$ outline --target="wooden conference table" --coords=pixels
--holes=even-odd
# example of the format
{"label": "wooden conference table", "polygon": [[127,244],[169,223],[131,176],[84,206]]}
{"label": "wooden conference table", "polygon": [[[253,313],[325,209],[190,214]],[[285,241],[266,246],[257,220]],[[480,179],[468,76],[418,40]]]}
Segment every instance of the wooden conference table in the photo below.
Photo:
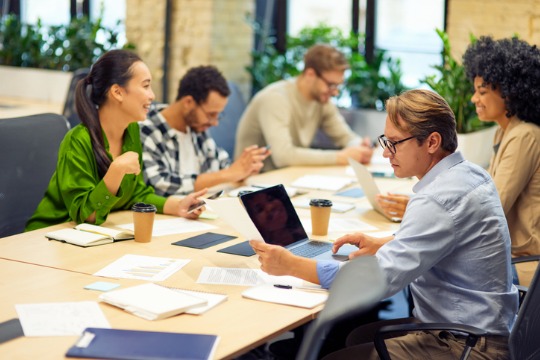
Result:
{"label": "wooden conference table", "polygon": [[[238,236],[238,238],[216,246],[201,250],[171,245],[171,243],[198,234],[188,233],[155,237],[147,244],[126,241],[94,247],[84,248],[45,239],[44,234],[52,230],[75,226],[72,222],[0,239],[0,292],[0,323],[16,317],[15,304],[81,301],[97,301],[99,292],[82,289],[86,285],[99,280],[106,280],[118,283],[124,287],[144,282],[131,279],[105,279],[91,275],[126,254],[154,256],[192,260],[185,266],[160,284],[169,286],[227,294],[229,300],[201,315],[184,314],[159,321],[148,321],[106,304],[99,305],[113,328],[143,330],[216,334],[221,338],[215,355],[215,359],[231,359],[283,333],[312,320],[322,308],[306,309],[245,299],[240,296],[245,287],[240,286],[200,284],[196,283],[203,266],[226,268],[260,268],[256,256],[246,257],[215,252],[220,249],[246,240],[220,219],[212,220],[202,220],[218,227],[210,231]],[[26,359],[30,358],[51,359],[63,358],[66,351],[76,340],[77,336],[60,336],[56,337],[22,337],[0,344],[0,359]],[[310,191],[305,198],[324,197],[339,201],[355,202],[356,209],[340,214],[332,212],[332,217],[355,218],[372,225],[381,231],[395,229],[396,226],[371,209],[366,198],[354,199],[334,196],[333,192]],[[296,178],[309,173],[324,175],[346,176],[346,167],[292,167],[254,176],[249,179],[248,184],[273,184],[282,183],[289,186]],[[410,192],[414,180],[377,179],[381,191]],[[113,212],[103,226],[109,227],[132,222],[130,211]],[[309,218],[309,209],[297,209],[300,218]],[[157,219],[172,218],[165,215],[158,215]],[[337,237],[329,234],[330,239]]]}

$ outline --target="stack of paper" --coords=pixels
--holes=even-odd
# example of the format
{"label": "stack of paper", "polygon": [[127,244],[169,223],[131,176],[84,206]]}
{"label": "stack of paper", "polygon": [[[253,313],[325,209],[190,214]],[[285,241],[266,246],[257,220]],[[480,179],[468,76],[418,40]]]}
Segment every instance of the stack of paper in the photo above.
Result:
{"label": "stack of paper", "polygon": [[205,299],[176,291],[151,283],[140,285],[104,293],[99,296],[101,300],[110,304],[121,308],[135,315],[148,320],[156,320],[165,318],[182,313],[190,309],[208,303]]}

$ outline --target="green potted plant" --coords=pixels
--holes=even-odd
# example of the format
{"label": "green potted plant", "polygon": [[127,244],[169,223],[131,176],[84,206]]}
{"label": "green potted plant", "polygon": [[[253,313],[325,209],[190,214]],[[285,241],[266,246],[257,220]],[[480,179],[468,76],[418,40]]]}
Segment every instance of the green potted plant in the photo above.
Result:
{"label": "green potted plant", "polygon": [[[35,24],[28,24],[21,22],[20,18],[14,15],[8,15],[0,19],[0,78],[9,79],[12,86],[0,90],[0,96],[30,98],[55,103],[63,103],[73,71],[90,66],[101,54],[110,49],[118,47],[118,35],[115,30],[102,26],[101,17],[94,21],[86,17],[74,18],[67,24],[49,27],[42,25],[40,20]],[[98,42],[98,37],[105,40]]]}
{"label": "green potted plant", "polygon": [[[451,54],[451,46],[448,35],[445,31],[436,28],[436,31],[443,44],[443,52],[442,50],[443,61],[443,65],[434,65],[433,68],[438,71],[434,74],[426,77],[420,81],[428,86],[447,100],[455,115],[456,119],[456,129],[458,133],[458,149],[464,154],[465,158],[485,167],[489,164],[489,160],[491,156],[492,150],[491,146],[495,128],[492,123],[481,122],[476,115],[475,107],[471,100],[473,93],[473,85],[466,75],[465,69]],[[475,37],[471,35],[470,41],[474,43]]]}

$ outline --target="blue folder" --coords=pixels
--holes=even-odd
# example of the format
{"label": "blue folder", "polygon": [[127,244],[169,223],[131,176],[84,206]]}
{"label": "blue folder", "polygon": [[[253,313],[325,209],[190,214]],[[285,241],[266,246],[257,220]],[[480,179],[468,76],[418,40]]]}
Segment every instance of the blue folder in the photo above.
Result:
{"label": "blue folder", "polygon": [[184,359],[197,360],[212,360],[218,340],[218,336],[214,335],[183,333],[159,332],[96,328],[87,328],[74,346],[70,348],[66,354],[67,357],[129,360],[180,360]]}

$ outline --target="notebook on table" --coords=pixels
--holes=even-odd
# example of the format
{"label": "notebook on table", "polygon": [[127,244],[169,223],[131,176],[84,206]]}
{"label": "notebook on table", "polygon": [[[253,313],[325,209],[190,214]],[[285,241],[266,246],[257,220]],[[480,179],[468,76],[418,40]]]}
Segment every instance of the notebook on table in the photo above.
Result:
{"label": "notebook on table", "polygon": [[310,240],[283,185],[277,185],[239,196],[248,214],[266,243],[283,246],[296,255],[304,257],[320,259],[331,259],[344,261],[348,259],[348,254],[359,249],[355,246],[347,244],[341,247],[337,254],[332,254],[332,245],[330,242]]}
{"label": "notebook on table", "polygon": [[179,292],[173,290],[153,283],[147,283],[117,290],[106,292],[100,295],[99,299],[105,302],[123,309],[132,314],[148,320],[159,320],[185,312],[193,308],[207,304],[207,300],[201,297],[194,296],[187,293]]}
{"label": "notebook on table", "polygon": [[377,185],[374,180],[372,175],[366,167],[353,159],[349,158],[348,161],[354,172],[363,191],[369,202],[373,208],[375,210],[393,222],[401,222],[401,217],[392,217],[387,215],[380,206],[376,198],[380,191]]}

